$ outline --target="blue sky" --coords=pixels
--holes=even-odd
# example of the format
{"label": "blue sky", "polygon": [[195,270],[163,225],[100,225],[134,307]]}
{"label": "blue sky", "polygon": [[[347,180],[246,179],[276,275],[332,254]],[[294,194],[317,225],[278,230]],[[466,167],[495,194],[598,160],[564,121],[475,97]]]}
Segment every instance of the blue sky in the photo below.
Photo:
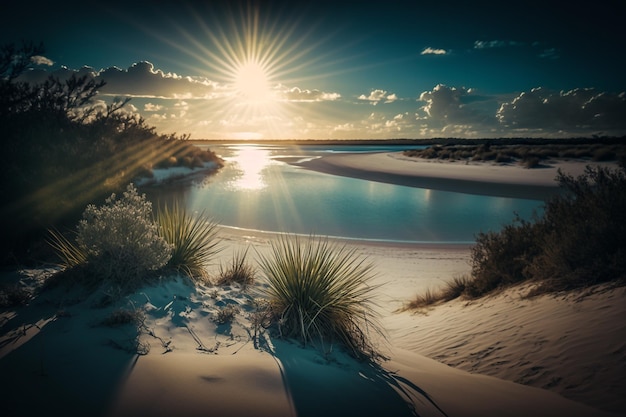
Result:
{"label": "blue sky", "polygon": [[596,1],[564,6],[554,2],[402,2],[393,0],[377,2],[341,1],[290,2],[218,1],[173,2],[87,1],[35,6],[24,2],[11,11],[2,6],[0,42],[43,41],[46,52],[24,79],[34,82],[52,73],[62,78],[76,72],[103,79],[107,82],[95,104],[110,102],[115,96],[132,97],[126,111],[138,112],[162,133],[189,133],[192,138],[315,139],[470,137],[560,137],[626,134],[626,79],[624,75],[626,40],[619,32],[625,17],[623,2]]}

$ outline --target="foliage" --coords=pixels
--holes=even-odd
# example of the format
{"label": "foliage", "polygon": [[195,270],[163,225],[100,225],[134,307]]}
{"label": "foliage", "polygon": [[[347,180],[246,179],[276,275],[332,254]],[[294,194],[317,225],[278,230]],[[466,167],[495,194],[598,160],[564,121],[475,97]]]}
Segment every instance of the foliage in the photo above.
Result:
{"label": "foliage", "polygon": [[152,218],[152,207],[150,202],[146,200],[145,195],[139,195],[131,182],[119,200],[113,193],[100,208],[90,204],[86,209],[78,226],[77,244],[85,255],[87,265],[90,273],[101,279],[107,280],[126,285],[133,285],[146,276],[148,272],[158,269],[165,265],[169,259],[172,250],[170,245],[159,235],[157,227]]}
{"label": "foliage", "polygon": [[542,249],[531,261],[526,272],[528,278],[540,281],[543,290],[559,290],[587,286],[609,281],[626,281],[626,173],[623,165],[619,170],[601,167],[587,167],[583,175],[576,178],[559,172],[558,182],[565,191],[548,202],[541,222],[542,232],[536,242]]}
{"label": "foliage", "polygon": [[239,306],[229,304],[219,309],[215,316],[214,321],[218,324],[227,324],[233,322],[235,318],[240,312]]}
{"label": "foliage", "polygon": [[505,226],[500,231],[494,232],[478,233],[475,245],[471,248],[472,281],[466,284],[466,293],[471,296],[477,296],[486,293],[504,285],[508,285],[522,281],[526,278],[525,273],[525,267],[541,250],[538,239],[538,225],[516,217],[513,223]]}
{"label": "foliage", "polygon": [[166,135],[159,134],[138,115],[132,113],[125,108],[129,98],[118,98],[105,105],[94,100],[105,83],[90,76],[72,76],[64,80],[52,76],[37,85],[21,81],[20,75],[32,67],[33,57],[44,53],[43,46],[26,43],[21,46],[11,44],[0,46],[0,124],[3,130],[3,151],[0,155],[0,163],[3,167],[0,183],[0,190],[6,203],[0,207],[0,221],[8,247],[2,247],[5,253],[26,246],[52,226],[73,223],[79,219],[82,210],[89,202],[102,201],[113,192],[121,192],[127,184],[152,167],[175,158],[175,165],[187,164],[194,166],[211,161],[219,167],[223,163],[213,152],[199,149],[188,142],[188,136]]}
{"label": "foliage", "polygon": [[557,179],[563,192],[546,202],[543,215],[531,222],[524,221],[518,218],[498,232],[479,233],[471,252],[472,272],[470,278],[455,279],[440,293],[427,293],[416,297],[408,307],[415,308],[460,296],[476,298],[495,290],[523,281],[534,281],[536,285],[529,295],[580,288],[613,281],[616,285],[626,285],[626,172],[623,165],[618,169],[588,166],[583,174],[576,178],[559,172]]}
{"label": "foliage", "polygon": [[233,255],[230,265],[226,268],[220,265],[220,270],[217,281],[217,285],[227,285],[233,283],[238,283],[244,290],[254,283],[256,272],[255,268],[246,262],[246,260],[248,249],[243,252],[239,252]]}
{"label": "foliage", "polygon": [[551,142],[546,140],[537,142],[519,141],[515,142],[502,139],[478,144],[466,139],[464,144],[455,143],[445,144],[439,144],[421,149],[407,150],[403,152],[405,156],[420,158],[460,161],[492,161],[503,164],[516,162],[527,168],[535,168],[540,167],[541,163],[551,158],[563,158],[590,159],[594,161],[618,161],[626,157],[626,150],[623,145],[623,137],[621,142],[617,140],[601,139],[594,140],[593,142],[561,140],[557,142]]}
{"label": "foliage", "polygon": [[173,203],[172,207],[165,206],[157,211],[156,222],[160,235],[173,249],[167,267],[183,272],[191,278],[207,279],[206,267],[212,258],[221,250],[218,246],[217,231],[218,224],[205,216],[203,212],[191,215],[177,203]]}
{"label": "foliage", "polygon": [[268,281],[268,286],[265,290],[265,295],[280,315],[279,326],[282,334],[288,337],[295,337],[305,344],[330,341],[337,341],[347,348],[350,353],[359,358],[373,358],[379,356],[369,337],[369,330],[382,335],[382,331],[376,320],[376,316],[372,302],[372,291],[377,287],[371,285],[373,265],[360,259],[354,250],[349,250],[344,246],[331,245],[325,238],[311,238],[305,241],[297,237],[282,237],[272,244],[271,256],[260,255],[260,266]]}

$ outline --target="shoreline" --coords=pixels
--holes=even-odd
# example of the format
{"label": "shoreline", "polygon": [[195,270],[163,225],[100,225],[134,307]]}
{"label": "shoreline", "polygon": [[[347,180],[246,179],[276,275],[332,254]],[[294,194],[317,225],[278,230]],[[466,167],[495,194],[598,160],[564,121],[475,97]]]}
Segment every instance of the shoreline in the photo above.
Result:
{"label": "shoreline", "polygon": [[[583,298],[555,294],[524,301],[518,288],[471,302],[460,300],[418,312],[398,311],[414,294],[435,288],[469,271],[470,248],[412,245],[403,247],[372,245],[362,242],[346,242],[357,254],[376,264],[373,285],[381,284],[375,295],[387,339],[381,352],[390,357],[377,371],[357,364],[337,351],[330,362],[325,353],[270,336],[264,349],[256,350],[250,340],[250,319],[246,309],[255,296],[234,286],[188,286],[180,279],[145,288],[109,306],[93,308],[101,294],[67,305],[48,322],[52,293],[46,293],[24,311],[17,310],[4,318],[5,342],[0,367],[10,378],[8,409],[35,416],[46,410],[58,411],[66,407],[85,414],[92,403],[109,410],[107,417],[135,415],[138,410],[148,410],[156,415],[195,415],[208,407],[230,416],[259,415],[338,415],[332,413],[371,415],[372,410],[393,409],[398,416],[412,408],[420,415],[485,416],[618,416],[622,402],[616,395],[622,380],[618,370],[623,362],[618,335],[622,334],[625,291],[619,289]],[[276,234],[224,229],[220,232],[225,247],[208,270],[213,275],[236,254],[250,247],[248,262],[254,264],[257,256],[271,254],[271,242]],[[93,326],[118,308],[140,308],[144,316],[136,341],[144,353],[132,355],[120,348],[129,342],[130,327]],[[212,318],[225,305],[238,305],[242,310],[230,325],[216,325]],[[37,387],[38,406],[23,408],[25,401],[33,395],[32,386]],[[70,390],[60,392],[51,381],[58,381]],[[608,357],[600,353],[606,349],[619,354]],[[56,294],[64,300],[72,295],[62,291]],[[45,355],[40,363],[41,347],[45,338]],[[40,366],[47,372],[44,379],[39,374]],[[514,382],[525,376],[525,386]],[[588,366],[598,370],[587,376]],[[559,394],[566,388],[569,399]],[[615,388],[607,391],[604,382]]]}
{"label": "shoreline", "polygon": [[[568,174],[576,176],[582,174],[589,161],[552,161],[549,166],[542,168],[526,169],[519,166],[477,163],[471,164],[434,161],[405,157],[399,152],[378,152],[374,153],[356,153],[334,154],[303,161],[284,161],[295,166],[323,173],[411,187],[431,189],[451,192],[545,201],[560,192],[556,178],[559,169]],[[616,165],[609,163],[595,164],[593,165],[611,166]]]}

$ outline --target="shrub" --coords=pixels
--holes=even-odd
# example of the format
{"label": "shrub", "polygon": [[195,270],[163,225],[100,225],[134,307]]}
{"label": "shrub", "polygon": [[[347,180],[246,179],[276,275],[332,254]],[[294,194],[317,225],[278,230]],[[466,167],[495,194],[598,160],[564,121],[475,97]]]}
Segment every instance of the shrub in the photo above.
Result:
{"label": "shrub", "polygon": [[310,238],[304,241],[297,237],[282,237],[276,242],[272,243],[272,255],[267,257],[260,255],[260,266],[268,281],[268,286],[265,290],[265,295],[280,314],[279,324],[282,335],[298,338],[303,344],[330,341],[338,341],[356,358],[375,358],[379,356],[369,338],[368,331],[372,330],[382,335],[382,330],[377,323],[372,301],[372,292],[376,287],[371,285],[373,265],[357,258],[355,251],[342,246],[331,245],[325,238]]}
{"label": "shrub", "polygon": [[626,178],[624,167],[618,170],[600,167],[587,167],[584,174],[576,178],[559,172],[558,180],[564,192],[547,203],[542,221],[545,232],[540,237],[538,243],[542,249],[529,265],[529,277],[542,281],[542,287],[546,290],[559,290],[591,285],[603,282],[626,279]]}
{"label": "shrub", "polygon": [[246,259],[248,250],[236,253],[233,257],[230,265],[226,269],[220,264],[220,270],[217,282],[218,285],[227,285],[234,282],[240,284],[244,290],[254,283],[256,272],[254,268],[246,262]]}
{"label": "shrub", "polygon": [[206,267],[213,256],[219,252],[217,236],[217,223],[205,216],[203,212],[192,215],[182,208],[178,203],[174,203],[171,208],[166,206],[158,210],[156,220],[160,236],[172,247],[171,256],[168,261],[167,267],[183,272],[191,278],[207,278]]}
{"label": "shrub", "polygon": [[584,174],[576,178],[559,172],[557,179],[563,192],[546,203],[542,217],[530,223],[517,218],[514,223],[506,226],[500,231],[479,234],[471,251],[472,277],[466,284],[465,295],[477,297],[497,288],[525,280],[534,280],[538,282],[534,294],[550,291],[558,291],[588,286],[610,281],[622,284],[626,281],[626,175],[623,167],[616,169],[588,166]]}
{"label": "shrub", "polygon": [[87,207],[78,226],[77,242],[85,257],[89,272],[99,278],[122,284],[134,284],[148,273],[165,265],[170,258],[171,246],[158,234],[158,230],[152,218],[152,206],[144,195],[139,196],[132,182],[119,200],[114,193],[106,200],[104,205],[99,208],[91,204]]}
{"label": "shrub", "polygon": [[471,249],[471,270],[472,280],[466,284],[465,292],[470,296],[475,297],[487,293],[499,287],[522,281],[526,278],[525,274],[525,267],[541,249],[538,244],[537,235],[537,225],[523,220],[517,217],[513,224],[507,225],[500,231],[494,232],[479,233],[476,239],[476,243]]}

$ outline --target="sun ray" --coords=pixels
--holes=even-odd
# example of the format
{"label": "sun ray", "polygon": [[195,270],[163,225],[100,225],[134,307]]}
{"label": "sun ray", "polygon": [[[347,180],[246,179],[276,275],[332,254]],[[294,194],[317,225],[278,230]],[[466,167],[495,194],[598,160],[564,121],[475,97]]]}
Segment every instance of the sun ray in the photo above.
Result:
{"label": "sun ray", "polygon": [[311,22],[305,14],[286,16],[284,8],[270,18],[265,10],[250,4],[217,10],[209,5],[196,7],[188,6],[189,24],[184,26],[179,21],[169,20],[179,37],[165,36],[168,31],[157,31],[150,27],[145,30],[159,40],[178,49],[187,60],[171,56],[162,59],[174,61],[196,77],[215,83],[213,91],[205,96],[194,96],[193,91],[184,100],[192,102],[187,113],[190,117],[158,119],[159,126],[176,126],[176,130],[188,128],[196,138],[232,138],[246,136],[252,138],[289,138],[298,126],[319,126],[320,116],[331,114],[334,119],[340,110],[332,104],[309,105],[306,101],[292,102],[288,93],[296,88],[302,91],[319,90],[313,81],[320,80],[337,71],[337,62],[345,63],[355,56],[353,45],[333,42],[334,38],[343,28],[337,27],[330,31],[322,26],[322,20]]}

